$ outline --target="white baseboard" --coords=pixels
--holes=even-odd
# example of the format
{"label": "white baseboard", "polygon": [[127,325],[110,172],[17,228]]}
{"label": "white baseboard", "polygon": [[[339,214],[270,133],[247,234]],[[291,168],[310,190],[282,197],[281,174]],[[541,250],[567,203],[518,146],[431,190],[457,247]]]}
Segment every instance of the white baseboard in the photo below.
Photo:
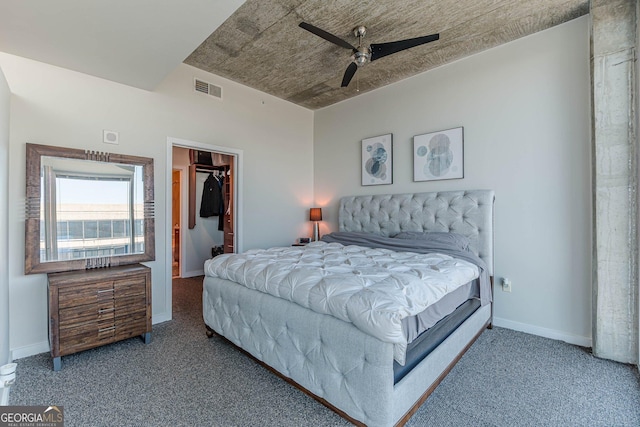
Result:
{"label": "white baseboard", "polygon": [[23,347],[15,348],[11,350],[11,359],[14,360],[42,353],[47,353],[50,351],[50,347],[48,341],[37,343]]}
{"label": "white baseboard", "polygon": [[181,276],[181,278],[188,278],[192,277],[203,276],[204,274],[204,269],[200,270],[196,270],[188,272],[184,272]]}
{"label": "white baseboard", "polygon": [[575,345],[583,347],[592,347],[592,340],[590,337],[586,337],[570,334],[560,331],[522,323],[496,317],[493,317],[493,325],[531,334],[562,341]]}
{"label": "white baseboard", "polygon": [[152,316],[152,324],[157,324],[172,320],[171,315],[167,312],[155,315]]}

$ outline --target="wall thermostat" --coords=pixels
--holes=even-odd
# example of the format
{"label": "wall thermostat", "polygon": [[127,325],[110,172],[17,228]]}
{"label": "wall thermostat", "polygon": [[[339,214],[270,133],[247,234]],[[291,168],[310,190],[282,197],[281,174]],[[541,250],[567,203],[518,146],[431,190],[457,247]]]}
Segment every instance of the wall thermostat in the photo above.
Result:
{"label": "wall thermostat", "polygon": [[119,144],[119,133],[115,131],[105,130],[103,130],[103,142],[106,143],[111,144],[115,144],[115,145]]}

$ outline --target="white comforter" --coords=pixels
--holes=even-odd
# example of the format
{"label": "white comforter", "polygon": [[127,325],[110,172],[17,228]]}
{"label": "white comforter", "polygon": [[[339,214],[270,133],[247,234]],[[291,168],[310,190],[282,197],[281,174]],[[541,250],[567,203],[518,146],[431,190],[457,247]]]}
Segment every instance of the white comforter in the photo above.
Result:
{"label": "white comforter", "polygon": [[419,313],[449,292],[478,277],[478,267],[471,263],[442,254],[421,254],[363,247],[336,243],[314,242],[304,247],[281,247],[264,250],[251,250],[241,254],[220,255],[205,262],[205,275],[226,279],[256,290],[289,300],[322,314],[328,314],[345,321],[353,323],[359,329],[383,341],[394,343],[394,359],[404,366],[407,343],[401,324],[402,319]]}

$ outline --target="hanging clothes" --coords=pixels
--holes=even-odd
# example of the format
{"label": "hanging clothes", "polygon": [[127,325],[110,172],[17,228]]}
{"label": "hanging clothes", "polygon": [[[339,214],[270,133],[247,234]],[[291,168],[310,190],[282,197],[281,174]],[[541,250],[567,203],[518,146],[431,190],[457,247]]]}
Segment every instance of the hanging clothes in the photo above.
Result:
{"label": "hanging clothes", "polygon": [[219,217],[218,230],[223,232],[224,228],[224,215],[225,211],[224,202],[224,182],[225,176],[218,176],[217,179],[219,190],[220,197],[220,201],[218,213]]}
{"label": "hanging clothes", "polygon": [[200,211],[200,216],[203,217],[219,216],[223,208],[224,210],[224,204],[222,192],[222,189],[213,173],[210,173],[205,181],[202,195]]}

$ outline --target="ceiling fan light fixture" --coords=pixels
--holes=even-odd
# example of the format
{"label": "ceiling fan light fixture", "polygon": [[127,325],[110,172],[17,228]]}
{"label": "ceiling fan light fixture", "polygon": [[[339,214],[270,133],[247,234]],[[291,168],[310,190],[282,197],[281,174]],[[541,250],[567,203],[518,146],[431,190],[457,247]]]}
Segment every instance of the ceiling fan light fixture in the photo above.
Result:
{"label": "ceiling fan light fixture", "polygon": [[369,62],[371,57],[370,49],[367,46],[366,48],[358,51],[354,53],[353,57],[353,61],[359,66],[362,66]]}
{"label": "ceiling fan light fixture", "polygon": [[357,48],[346,41],[326,31],[305,22],[301,22],[298,26],[338,46],[348,49],[352,51],[351,60],[352,60],[344,74],[342,81],[341,87],[347,87],[355,74],[358,68],[370,62],[391,54],[417,46],[434,41],[439,39],[439,34],[434,34],[426,36],[392,42],[367,45],[363,45],[363,38],[366,33],[366,26],[359,26],[354,28],[353,33],[358,39],[359,43]]}

